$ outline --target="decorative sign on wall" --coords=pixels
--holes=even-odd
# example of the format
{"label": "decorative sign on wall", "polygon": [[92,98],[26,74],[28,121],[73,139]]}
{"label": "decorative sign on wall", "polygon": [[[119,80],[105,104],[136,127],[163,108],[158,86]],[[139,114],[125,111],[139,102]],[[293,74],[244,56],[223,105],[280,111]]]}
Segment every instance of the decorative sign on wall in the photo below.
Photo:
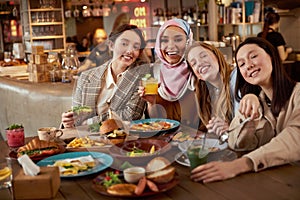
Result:
{"label": "decorative sign on wall", "polygon": [[141,5],[143,6],[138,6],[134,7],[132,16],[130,20],[130,23],[135,25],[139,27],[140,28],[144,28],[149,26],[149,8],[146,4]]}

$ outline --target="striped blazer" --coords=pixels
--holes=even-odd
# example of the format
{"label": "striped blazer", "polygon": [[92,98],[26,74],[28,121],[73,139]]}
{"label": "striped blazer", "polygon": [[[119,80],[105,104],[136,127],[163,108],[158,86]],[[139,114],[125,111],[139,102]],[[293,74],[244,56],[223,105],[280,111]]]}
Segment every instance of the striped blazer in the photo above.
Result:
{"label": "striped blazer", "polygon": [[[150,73],[150,64],[138,65],[135,63],[127,69],[123,75],[122,79],[118,82],[116,91],[111,100],[110,105],[110,109],[114,112],[123,120],[129,121],[132,120],[140,119],[143,115],[145,109],[146,103],[138,94],[138,87],[142,78],[145,74]],[[73,96],[73,106],[88,106],[92,108],[93,112],[91,115],[82,118],[75,123],[75,125],[79,125],[88,118],[92,118],[93,122],[94,123],[102,121],[108,118],[108,112],[104,113],[97,113],[97,101],[102,87],[101,84],[104,78],[104,74],[110,63],[111,59],[104,64],[81,73],[75,85],[75,88]]]}

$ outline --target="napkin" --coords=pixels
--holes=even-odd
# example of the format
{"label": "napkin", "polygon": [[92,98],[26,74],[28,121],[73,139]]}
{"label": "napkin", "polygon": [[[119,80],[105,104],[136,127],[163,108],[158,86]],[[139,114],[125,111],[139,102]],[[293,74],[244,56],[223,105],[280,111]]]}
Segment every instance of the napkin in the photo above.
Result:
{"label": "napkin", "polygon": [[35,164],[29,157],[27,154],[26,154],[22,155],[22,156],[18,158],[18,162],[21,164],[25,175],[36,176],[40,171],[40,167]]}

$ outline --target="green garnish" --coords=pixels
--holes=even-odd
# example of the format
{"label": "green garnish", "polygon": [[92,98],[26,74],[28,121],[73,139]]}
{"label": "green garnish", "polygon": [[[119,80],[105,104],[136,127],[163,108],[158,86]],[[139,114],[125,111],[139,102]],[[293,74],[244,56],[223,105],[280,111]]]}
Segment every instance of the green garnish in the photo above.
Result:
{"label": "green garnish", "polygon": [[74,106],[72,109],[72,111],[79,115],[81,113],[87,112],[85,113],[89,112],[92,112],[92,109],[88,106]]}
{"label": "green garnish", "polygon": [[98,123],[96,123],[89,125],[89,128],[91,132],[99,132],[100,128],[100,126],[103,124],[100,122]]}
{"label": "green garnish", "polygon": [[122,183],[122,180],[119,179],[119,171],[114,171],[116,172],[110,171],[112,172],[106,172],[106,176],[103,181],[103,185],[107,188],[111,186],[112,185]]}
{"label": "green garnish", "polygon": [[145,74],[144,78],[148,78],[147,79],[151,77],[151,74]]}
{"label": "green garnish", "polygon": [[13,124],[9,126],[6,130],[12,130],[17,129],[24,128],[22,124]]}

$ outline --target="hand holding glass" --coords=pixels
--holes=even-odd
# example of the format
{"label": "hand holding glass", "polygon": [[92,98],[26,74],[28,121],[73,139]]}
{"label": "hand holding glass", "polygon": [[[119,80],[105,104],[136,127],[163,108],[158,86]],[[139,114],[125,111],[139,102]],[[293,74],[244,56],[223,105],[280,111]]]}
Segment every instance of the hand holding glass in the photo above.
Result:
{"label": "hand holding glass", "polygon": [[158,80],[152,77],[148,78],[143,78],[142,81],[142,85],[144,86],[145,90],[145,95],[157,95],[158,93]]}

